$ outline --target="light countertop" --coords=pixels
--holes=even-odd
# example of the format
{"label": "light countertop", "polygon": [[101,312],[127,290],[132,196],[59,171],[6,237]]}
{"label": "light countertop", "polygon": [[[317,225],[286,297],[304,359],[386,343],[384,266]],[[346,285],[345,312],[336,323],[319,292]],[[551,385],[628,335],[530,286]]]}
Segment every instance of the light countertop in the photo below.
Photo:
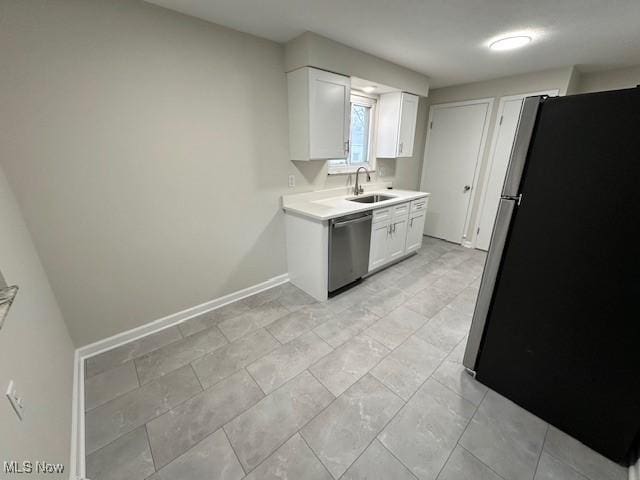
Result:
{"label": "light countertop", "polygon": [[425,192],[405,190],[380,188],[375,188],[370,190],[368,189],[359,196],[364,196],[374,194],[380,194],[395,197],[391,199],[374,203],[361,203],[349,201],[348,198],[356,198],[353,194],[343,194],[326,198],[314,198],[308,195],[294,195],[287,197],[283,204],[284,212],[292,212],[318,220],[324,221],[350,214],[373,210],[429,196],[430,194]]}

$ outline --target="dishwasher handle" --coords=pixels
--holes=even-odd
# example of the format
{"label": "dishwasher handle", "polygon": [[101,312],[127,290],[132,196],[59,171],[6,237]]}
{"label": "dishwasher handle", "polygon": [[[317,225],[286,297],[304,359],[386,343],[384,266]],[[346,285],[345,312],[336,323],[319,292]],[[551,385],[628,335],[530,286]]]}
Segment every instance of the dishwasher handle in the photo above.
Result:
{"label": "dishwasher handle", "polygon": [[341,228],[345,226],[363,222],[372,220],[372,215],[369,214],[364,216],[349,220],[340,222],[333,223],[333,227],[336,228]]}

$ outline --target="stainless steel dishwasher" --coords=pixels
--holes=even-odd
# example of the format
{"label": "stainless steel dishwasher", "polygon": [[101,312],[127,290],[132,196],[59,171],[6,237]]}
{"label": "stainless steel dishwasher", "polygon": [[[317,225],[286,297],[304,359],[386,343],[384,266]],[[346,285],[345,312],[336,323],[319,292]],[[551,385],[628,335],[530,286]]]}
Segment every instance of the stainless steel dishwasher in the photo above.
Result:
{"label": "stainless steel dishwasher", "polygon": [[331,293],[363,277],[368,271],[372,215],[370,211],[337,218],[330,221],[329,240],[329,272],[328,291]]}

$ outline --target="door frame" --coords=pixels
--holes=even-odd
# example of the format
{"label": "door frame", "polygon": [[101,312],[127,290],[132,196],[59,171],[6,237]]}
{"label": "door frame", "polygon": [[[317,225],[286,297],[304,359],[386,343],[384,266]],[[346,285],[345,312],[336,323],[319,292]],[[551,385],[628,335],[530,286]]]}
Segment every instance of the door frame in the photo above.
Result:
{"label": "door frame", "polygon": [[530,96],[547,95],[551,97],[555,96],[559,96],[559,89],[550,89],[541,91],[503,96],[499,98],[498,106],[494,123],[490,148],[486,161],[487,164],[482,181],[481,189],[477,200],[478,204],[478,208],[471,239],[468,246],[471,248],[476,248],[477,244],[478,231],[482,217],[483,211],[485,207],[487,191],[491,171],[494,161],[494,156],[496,152],[499,129],[498,120],[503,113],[507,102],[520,99],[524,99]]}
{"label": "door frame", "polygon": [[427,133],[423,157],[420,184],[420,190],[424,192],[427,153],[432,130],[431,126],[434,112],[441,109],[482,104],[487,104],[487,111],[483,128],[482,136],[474,169],[471,193],[465,216],[463,234],[460,240],[462,246],[471,248],[472,244],[466,236],[471,222],[471,213],[476,202],[474,193],[477,189],[479,181],[479,173],[486,146],[487,137],[495,101],[495,97],[485,98],[435,104],[430,106],[427,127]]}

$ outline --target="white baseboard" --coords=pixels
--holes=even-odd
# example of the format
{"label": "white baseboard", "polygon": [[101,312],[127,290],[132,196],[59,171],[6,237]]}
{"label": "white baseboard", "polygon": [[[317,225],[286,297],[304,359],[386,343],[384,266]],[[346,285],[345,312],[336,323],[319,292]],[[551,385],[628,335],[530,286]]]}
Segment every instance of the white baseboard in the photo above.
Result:
{"label": "white baseboard", "polygon": [[70,480],[80,480],[85,478],[85,441],[84,420],[85,416],[84,397],[84,362],[88,358],[112,349],[129,342],[173,326],[200,315],[282,284],[289,282],[289,274],[282,274],[261,283],[229,294],[156,320],[146,324],[76,349],[74,359],[73,393],[72,400],[72,422],[70,468]]}
{"label": "white baseboard", "polygon": [[124,344],[183,322],[189,319],[211,311],[228,304],[282,284],[287,282],[289,278],[288,274],[284,274],[272,278],[264,282],[229,294],[156,320],[132,329],[79,348],[78,351],[81,357],[85,359]]}
{"label": "white baseboard", "polygon": [[461,245],[466,248],[475,248],[473,242],[468,240],[465,240],[461,242]]}

